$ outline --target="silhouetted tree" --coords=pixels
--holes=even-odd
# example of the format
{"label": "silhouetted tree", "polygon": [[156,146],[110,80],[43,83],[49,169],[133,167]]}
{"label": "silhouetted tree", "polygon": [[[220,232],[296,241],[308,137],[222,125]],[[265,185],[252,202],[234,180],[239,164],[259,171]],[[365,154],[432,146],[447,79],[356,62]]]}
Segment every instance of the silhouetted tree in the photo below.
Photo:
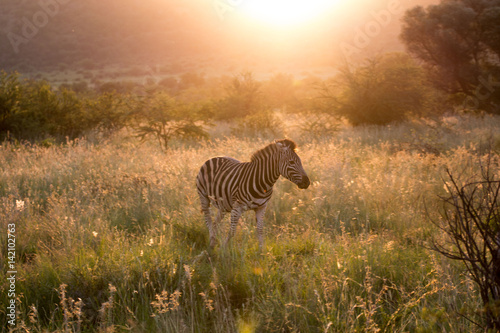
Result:
{"label": "silhouetted tree", "polygon": [[135,119],[134,129],[137,137],[144,139],[149,136],[153,136],[164,150],[168,150],[170,141],[174,138],[206,138],[208,135],[203,126],[208,124],[207,111],[203,105],[200,110],[190,105],[181,103],[164,93],[158,93],[145,99],[139,98],[133,102],[133,116]]}
{"label": "silhouetted tree", "polygon": [[497,104],[500,100],[500,40],[500,0],[444,0],[439,4],[430,6],[426,8],[419,6],[407,11],[403,19],[401,38],[410,53],[423,61],[428,67],[430,76],[435,85],[450,94],[459,94],[467,103],[463,106],[478,108],[493,112],[500,112]]}

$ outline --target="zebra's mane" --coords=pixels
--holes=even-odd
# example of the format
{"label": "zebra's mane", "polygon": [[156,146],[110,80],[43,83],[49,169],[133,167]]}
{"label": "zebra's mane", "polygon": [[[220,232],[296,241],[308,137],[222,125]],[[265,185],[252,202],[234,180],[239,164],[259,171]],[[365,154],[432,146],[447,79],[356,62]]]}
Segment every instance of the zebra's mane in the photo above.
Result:
{"label": "zebra's mane", "polygon": [[297,146],[295,142],[289,139],[283,139],[281,140],[277,140],[274,142],[257,151],[252,154],[251,159],[252,162],[261,157],[268,155],[268,154],[274,152],[277,148],[275,143],[279,143],[283,144],[294,151],[295,151]]}

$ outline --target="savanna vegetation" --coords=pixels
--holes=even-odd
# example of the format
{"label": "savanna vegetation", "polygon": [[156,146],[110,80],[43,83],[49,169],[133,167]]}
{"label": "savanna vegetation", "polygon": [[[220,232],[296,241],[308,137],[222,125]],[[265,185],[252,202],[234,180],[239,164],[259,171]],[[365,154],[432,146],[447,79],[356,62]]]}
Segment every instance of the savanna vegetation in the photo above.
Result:
{"label": "savanna vegetation", "polygon": [[[490,149],[498,153],[500,119],[495,116],[447,116],[438,120],[414,120],[388,127],[340,127],[336,135],[319,140],[304,132],[294,131],[305,167],[314,184],[307,190],[300,190],[285,180],[279,181],[266,216],[266,248],[259,254],[252,213],[245,214],[232,246],[208,251],[208,236],[198,204],[194,181],[198,168],[208,157],[223,154],[244,160],[270,139],[255,137],[230,137],[197,143],[178,141],[166,154],[154,140],[139,144],[137,139],[118,133],[97,144],[85,139],[70,140],[64,145],[40,146],[4,142],[1,147],[2,162],[1,185],[2,224],[16,224],[17,303],[19,330],[54,331],[130,330],[135,331],[314,331],[478,331],[482,322],[482,302],[473,279],[459,262],[447,259],[431,249],[434,239],[440,242],[448,240],[430,220],[439,220],[443,205],[438,196],[447,196],[445,168],[453,170],[461,182],[472,179]],[[498,155],[494,155],[493,174],[498,175]],[[6,304],[7,294],[2,292],[2,304]]]}
{"label": "savanna vegetation", "polygon": [[[499,239],[500,117],[498,113],[498,79],[497,2],[457,0],[406,12],[401,37],[410,52],[381,54],[356,65],[346,64],[333,76],[277,74],[262,78],[249,71],[230,76],[214,76],[200,72],[166,73],[129,71],[134,80],[95,79],[58,84],[42,79],[28,79],[16,72],[0,72],[0,241],[5,245],[15,236],[15,256],[3,245],[0,266],[16,269],[15,294],[1,292],[1,305],[16,299],[16,326],[2,325],[2,331],[59,332],[123,331],[144,332],[479,332],[500,329],[499,311],[500,265]],[[253,213],[244,214],[232,245],[210,248],[194,180],[201,164],[212,156],[224,155],[245,161],[258,149],[277,138],[294,138],[312,185],[302,191],[286,180],[279,180],[265,216],[265,249],[258,251]],[[0,273],[1,289],[11,291],[10,272],[4,268]],[[74,27],[85,18],[92,3],[82,5]],[[8,323],[9,308],[0,307],[0,322]],[[50,29],[45,36],[22,47],[33,47],[50,37]],[[147,26],[146,22],[131,20],[130,29]],[[58,0],[57,11],[75,10]],[[114,29],[100,38],[120,39]],[[175,24],[183,15],[178,13],[166,25]],[[117,12],[129,18],[134,8]],[[15,2],[7,2],[7,9],[15,11]],[[225,220],[221,238],[229,227]]]}

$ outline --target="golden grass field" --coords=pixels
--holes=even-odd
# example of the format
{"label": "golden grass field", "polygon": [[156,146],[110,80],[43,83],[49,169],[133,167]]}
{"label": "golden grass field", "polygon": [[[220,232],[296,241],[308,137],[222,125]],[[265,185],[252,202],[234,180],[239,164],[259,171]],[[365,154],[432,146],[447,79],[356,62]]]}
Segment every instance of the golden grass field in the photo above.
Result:
{"label": "golden grass field", "polygon": [[[102,141],[83,139],[46,147],[3,142],[0,148],[0,242],[7,245],[7,225],[15,224],[17,281],[15,285],[17,320],[16,331],[23,332],[126,332],[467,332],[482,331],[472,321],[480,321],[481,302],[475,286],[462,265],[444,258],[429,248],[432,240],[444,237],[429,220],[439,221],[442,204],[438,196],[445,196],[446,167],[463,181],[473,177],[489,148],[498,162],[500,147],[500,117],[463,115],[410,121],[386,127],[359,127],[341,126],[335,135],[322,138],[290,129],[284,134],[297,142],[304,167],[312,182],[308,190],[300,190],[283,178],[278,181],[265,218],[265,250],[259,254],[253,212],[244,214],[231,246],[208,250],[208,236],[195,188],[195,178],[202,163],[210,157],[222,155],[248,161],[253,152],[270,142],[272,138],[223,136],[198,143],[178,141],[165,153],[152,141],[141,144],[121,133]],[[0,272],[2,290],[7,290],[6,269]],[[1,267],[8,263],[6,246],[2,246]],[[0,316],[2,323],[7,323],[6,305],[1,307]],[[8,295],[2,291],[0,304],[8,304]],[[496,162],[494,171],[500,176],[500,167]],[[8,331],[11,326],[3,324],[2,331]]]}

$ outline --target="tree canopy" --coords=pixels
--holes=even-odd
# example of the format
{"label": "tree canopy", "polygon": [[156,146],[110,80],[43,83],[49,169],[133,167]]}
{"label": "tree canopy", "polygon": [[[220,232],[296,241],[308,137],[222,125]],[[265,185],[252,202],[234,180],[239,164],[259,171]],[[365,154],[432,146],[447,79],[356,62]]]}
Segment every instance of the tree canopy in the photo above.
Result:
{"label": "tree canopy", "polygon": [[423,61],[428,68],[433,83],[440,89],[452,95],[459,96],[465,107],[480,109],[495,113],[500,113],[499,103],[500,97],[500,0],[444,0],[440,3],[426,8],[419,6],[407,11],[403,19],[401,38],[412,55]]}

